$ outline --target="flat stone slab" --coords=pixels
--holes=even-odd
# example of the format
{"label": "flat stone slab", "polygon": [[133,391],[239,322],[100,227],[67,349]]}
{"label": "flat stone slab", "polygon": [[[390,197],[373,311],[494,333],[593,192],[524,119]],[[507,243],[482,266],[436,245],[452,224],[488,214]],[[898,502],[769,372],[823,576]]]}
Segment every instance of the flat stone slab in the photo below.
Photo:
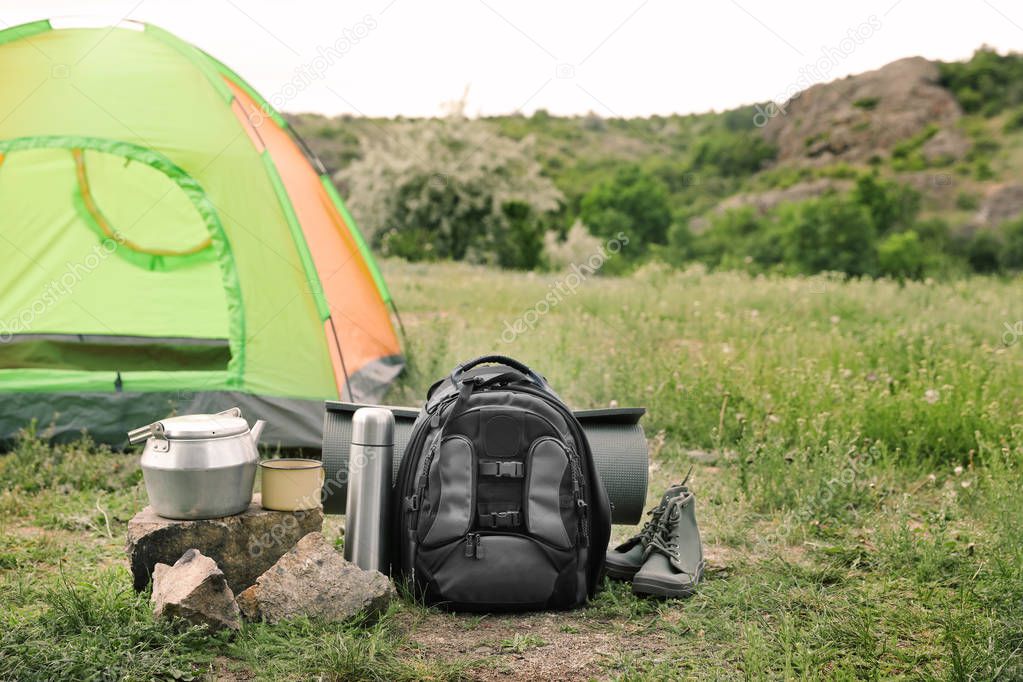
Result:
{"label": "flat stone slab", "polygon": [[234,516],[205,520],[174,520],[161,517],[150,506],[143,509],[129,522],[126,546],[135,589],[141,591],[149,584],[157,563],[173,565],[191,548],[216,561],[234,595],[255,584],[257,578],[272,566],[304,536],[322,530],[323,518],[322,509],[293,512],[270,511],[262,508],[258,493],[247,510]]}

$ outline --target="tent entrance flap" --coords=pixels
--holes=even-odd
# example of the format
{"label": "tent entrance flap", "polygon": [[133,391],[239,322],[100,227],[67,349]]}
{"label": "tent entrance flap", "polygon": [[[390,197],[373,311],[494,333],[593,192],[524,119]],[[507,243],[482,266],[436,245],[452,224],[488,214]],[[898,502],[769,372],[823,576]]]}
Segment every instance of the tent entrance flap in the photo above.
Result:
{"label": "tent entrance flap", "polygon": [[227,371],[234,357],[232,306],[223,275],[235,272],[229,249],[215,247],[226,244],[215,212],[196,183],[151,151],[112,141],[87,138],[38,138],[0,141],[4,162],[0,169],[0,238],[11,244],[8,266],[0,271],[0,361],[0,369],[75,369],[91,371]]}

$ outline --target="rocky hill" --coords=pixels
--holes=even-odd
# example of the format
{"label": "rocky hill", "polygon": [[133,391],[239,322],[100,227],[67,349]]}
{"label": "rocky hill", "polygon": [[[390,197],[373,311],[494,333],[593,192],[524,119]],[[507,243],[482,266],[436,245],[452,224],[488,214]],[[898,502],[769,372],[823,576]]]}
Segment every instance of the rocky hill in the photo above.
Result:
{"label": "rocky hill", "polygon": [[[869,173],[916,192],[920,219],[941,220],[952,237],[966,239],[979,230],[998,231],[1023,213],[1023,57],[982,48],[968,62],[934,63],[919,57],[901,59],[876,70],[812,86],[784,103],[761,103],[723,112],[611,120],[597,115],[555,117],[541,110],[528,117],[520,115],[493,117],[472,123],[492,130],[476,137],[498,136],[522,143],[563,197],[556,219],[563,234],[584,213],[584,197],[609,183],[623,167],[638,168],[664,189],[675,225],[671,234],[700,233],[718,216],[747,207],[764,216],[783,205],[851,191],[857,178]],[[429,129],[428,121],[371,119],[300,114],[288,117],[346,190],[345,170],[372,153],[394,130]],[[371,233],[383,228],[372,221],[364,227]]]}
{"label": "rocky hill", "polygon": [[940,84],[940,74],[938,65],[918,57],[896,61],[877,70],[810,87],[776,109],[764,127],[764,137],[778,147],[778,162],[810,162],[825,164],[837,161],[862,162],[887,156],[898,143],[919,135],[936,125],[939,131],[922,146],[921,152],[928,161],[960,160],[969,149],[968,140],[954,127],[963,112],[952,94]]}

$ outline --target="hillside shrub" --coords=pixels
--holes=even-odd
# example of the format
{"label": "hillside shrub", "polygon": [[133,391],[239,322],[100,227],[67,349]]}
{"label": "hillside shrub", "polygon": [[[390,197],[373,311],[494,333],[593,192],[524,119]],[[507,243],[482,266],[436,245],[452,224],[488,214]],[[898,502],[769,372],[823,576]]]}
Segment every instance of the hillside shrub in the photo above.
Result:
{"label": "hillside shrub", "polygon": [[876,273],[876,245],[877,233],[868,207],[847,198],[831,195],[785,207],[779,215],[779,232],[782,238],[786,265],[800,272],[811,273],[826,271],[836,271],[854,275],[871,275]]}
{"label": "hillside shrub", "polygon": [[454,118],[393,124],[389,129],[390,134],[367,145],[362,159],[351,164],[336,177],[345,187],[350,209],[373,243],[384,254],[412,260],[454,259],[530,270],[541,263],[544,235],[564,197],[551,181],[543,175],[530,138],[515,140],[502,136],[488,122]]}
{"label": "hillside shrub", "polygon": [[985,46],[975,51],[970,61],[939,63],[941,84],[952,92],[966,113],[978,113],[989,117],[999,113],[1007,108],[1023,102],[1023,55],[1013,52],[1002,55],[992,48]]}
{"label": "hillside shrub", "polygon": [[637,166],[631,165],[620,168],[613,177],[596,185],[581,199],[580,218],[597,237],[611,238],[621,232],[631,236],[630,252],[639,255],[649,244],[666,244],[667,232],[673,218],[667,189],[660,180],[646,173]]}
{"label": "hillside shrub", "polygon": [[777,155],[777,148],[766,141],[758,130],[739,134],[723,132],[716,132],[703,136],[695,147],[691,163],[694,172],[709,172],[729,176],[749,175],[760,170]]}
{"label": "hillside shrub", "polygon": [[912,230],[904,232],[890,234],[879,243],[877,248],[878,256],[878,267],[880,274],[900,279],[919,279],[923,276],[927,263],[927,254],[918,234]]}
{"label": "hillside shrub", "polygon": [[985,229],[976,232],[970,239],[966,248],[966,257],[973,270],[980,273],[993,273],[1000,270],[1001,265],[1003,242],[993,231]]}
{"label": "hillside shrub", "polygon": [[1001,263],[1004,268],[1014,271],[1023,271],[1023,217],[1022,217],[1004,224],[1002,228],[1004,243],[1004,247],[1001,256]]}

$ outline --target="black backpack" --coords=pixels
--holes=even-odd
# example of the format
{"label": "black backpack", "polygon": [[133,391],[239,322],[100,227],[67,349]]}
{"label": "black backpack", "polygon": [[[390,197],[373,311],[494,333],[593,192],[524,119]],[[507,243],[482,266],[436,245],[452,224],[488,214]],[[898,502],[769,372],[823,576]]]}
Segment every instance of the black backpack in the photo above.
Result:
{"label": "black backpack", "polygon": [[539,375],[511,358],[492,354],[456,367],[452,374],[432,385],[400,464],[393,496],[392,577],[407,581],[416,595],[427,603],[465,611],[517,611],[581,607],[596,592],[610,535],[610,503],[596,471],[587,438],[577,419]]}

